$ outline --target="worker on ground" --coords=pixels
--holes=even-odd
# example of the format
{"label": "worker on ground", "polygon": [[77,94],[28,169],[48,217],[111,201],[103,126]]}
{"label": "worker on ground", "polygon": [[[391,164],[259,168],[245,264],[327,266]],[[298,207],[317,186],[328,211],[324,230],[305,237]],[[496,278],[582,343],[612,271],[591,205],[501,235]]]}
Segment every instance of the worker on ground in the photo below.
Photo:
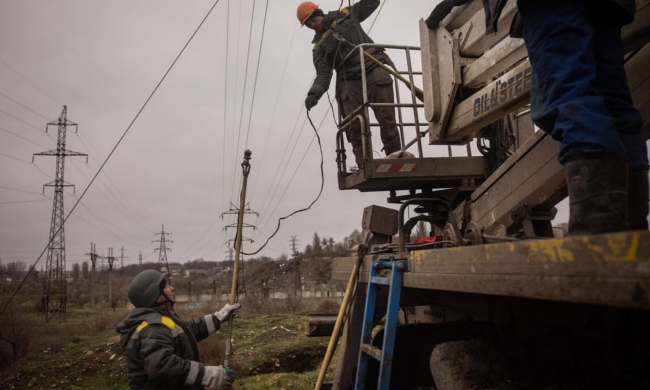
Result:
{"label": "worker on ground", "polygon": [[[304,103],[308,110],[314,107],[322,96],[329,88],[333,70],[337,71],[336,88],[336,97],[342,117],[346,117],[363,104],[363,92],[360,57],[354,54],[347,62],[342,61],[358,44],[374,42],[363,30],[360,23],[367,19],[380,5],[380,0],[361,0],[352,6],[325,14],[317,5],[311,2],[302,2],[297,9],[297,16],[300,23],[315,31],[313,53],[313,62],[316,69],[316,77]],[[365,62],[368,101],[375,103],[394,103],[393,81],[389,73],[367,58]],[[373,109],[380,126],[380,133],[386,155],[399,151],[401,146],[393,107],[374,107]],[[347,131],[346,136],[351,144],[358,169],[363,168],[362,132],[359,122],[355,122]],[[391,62],[381,49],[370,48],[365,51],[384,64]]]}
{"label": "worker on ground", "polygon": [[[623,64],[624,52],[621,36],[621,27],[633,21],[636,8],[635,0],[518,0],[520,23],[511,25],[511,35],[523,34],[532,68],[531,114],[533,122],[560,143],[559,162],[565,166],[570,204],[569,232],[573,235],[643,229],[648,230],[649,197],[647,149],[642,117],[633,105]],[[430,28],[435,28],[451,9],[468,0],[446,0],[433,11],[427,23]],[[495,31],[499,15],[505,0],[485,1],[487,32]]]}
{"label": "worker on ground", "polygon": [[128,371],[129,385],[132,390],[192,389],[203,390],[204,386],[210,389],[232,389],[235,372],[221,366],[207,366],[199,362],[199,354],[197,342],[203,340],[220,328],[220,324],[234,314],[242,306],[238,303],[233,305],[227,304],[220,310],[214,313],[188,321],[181,320],[173,309],[174,302],[173,287],[165,281],[167,274],[152,270],[144,270],[132,280],[128,290],[128,299],[136,307],[126,319],[116,326],[117,332],[121,334],[121,344],[125,352]]}

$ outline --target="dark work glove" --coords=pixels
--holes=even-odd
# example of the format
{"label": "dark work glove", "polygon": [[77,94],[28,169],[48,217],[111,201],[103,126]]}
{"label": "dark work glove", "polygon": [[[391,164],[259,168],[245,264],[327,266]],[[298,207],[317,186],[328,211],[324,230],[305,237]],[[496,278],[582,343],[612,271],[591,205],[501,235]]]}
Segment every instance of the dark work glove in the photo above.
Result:
{"label": "dark work glove", "polygon": [[307,110],[309,110],[318,104],[318,99],[314,96],[309,94],[305,100],[305,106]]}
{"label": "dark work glove", "polygon": [[468,0],[444,0],[436,6],[426,21],[427,26],[431,29],[437,28],[442,20],[450,13],[453,7],[463,5],[470,1]]}

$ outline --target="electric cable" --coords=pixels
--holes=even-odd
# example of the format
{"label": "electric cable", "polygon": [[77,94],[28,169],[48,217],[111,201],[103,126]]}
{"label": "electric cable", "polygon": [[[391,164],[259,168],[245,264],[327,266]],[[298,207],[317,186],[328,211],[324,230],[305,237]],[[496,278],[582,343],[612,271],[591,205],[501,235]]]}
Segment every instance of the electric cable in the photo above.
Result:
{"label": "electric cable", "polygon": [[[382,4],[378,11],[376,16],[371,25],[368,31],[369,32],[371,31],[374,26],[375,23],[381,13],[382,10],[387,0],[385,0]],[[332,113],[335,124],[337,123],[334,113],[334,109],[332,103],[333,99],[330,98],[328,92],[328,99],[330,106],[331,107],[327,110],[331,109],[332,111]],[[307,116],[308,118],[310,123],[314,129],[318,137],[319,145],[320,147],[320,137],[318,136],[318,132],[314,126],[312,121],[308,114]],[[279,221],[278,219],[278,227],[274,233],[272,234],[274,235],[276,234],[279,228],[282,217]],[[290,181],[290,184],[301,165],[299,163],[299,165],[295,172],[294,171],[294,175]],[[276,205],[276,209],[280,203],[283,198],[284,194],[284,192],[280,199]],[[339,8],[339,13],[344,1],[342,0],[340,5]],[[288,165],[288,161],[287,160],[287,165],[285,165],[285,170]],[[256,252],[254,254],[258,253],[263,247]],[[322,146],[321,148],[321,159],[322,157]],[[275,208],[274,210],[271,214],[272,216],[275,210]],[[284,171],[283,174],[281,177],[282,178],[284,174]],[[321,194],[322,192],[322,186],[321,188]],[[295,147],[296,143],[295,145],[294,143],[294,149]],[[286,146],[285,148],[285,153],[286,151]],[[273,179],[272,183],[275,181]],[[277,172],[276,170],[276,174],[277,176]],[[287,189],[288,187],[289,185],[287,185]],[[285,192],[286,194],[286,190],[285,188]],[[320,194],[319,192],[319,196],[320,198]],[[265,242],[264,247],[266,244]],[[270,185],[272,186],[274,184]],[[273,194],[272,198],[274,196]],[[312,205],[308,206],[311,207],[311,206]],[[264,214],[264,212],[261,213]],[[263,225],[266,226],[266,225],[267,224]],[[300,135],[299,133],[299,135],[298,138]],[[304,160],[304,155],[303,158]],[[287,218],[289,217],[284,217]],[[268,239],[267,242],[268,244]]]}
{"label": "electric cable", "polygon": [[[146,219],[142,216],[138,210],[143,208],[131,203],[130,198],[125,195],[119,187],[127,188],[119,180],[119,176],[114,174],[107,166],[104,171],[104,175],[105,177],[111,185],[111,187],[107,186],[106,183],[100,180],[111,194],[125,209],[127,211],[133,216],[134,220],[151,233],[154,233],[153,225],[149,224]],[[99,161],[95,158],[95,154],[99,155],[89,142],[86,143],[81,136],[77,134],[79,140],[89,153],[90,157],[98,167],[100,165]],[[124,204],[114,192],[110,189],[113,188],[121,197],[124,201]],[[95,173],[90,165],[86,164],[86,166],[93,174]],[[115,180],[112,179],[114,175]]]}
{"label": "electric cable", "polygon": [[[228,84],[229,46],[229,36],[230,0],[227,0],[227,3],[226,43],[225,69],[224,76],[224,98],[223,121],[223,131],[222,154],[222,164],[221,187],[221,210],[224,210],[224,198],[225,176],[226,172],[225,168],[226,160],[226,151],[225,147],[226,143],[227,121]],[[223,229],[223,222],[222,227]]]}
{"label": "electric cable", "polygon": [[46,132],[40,129],[35,126],[31,125],[30,123],[26,122],[19,118],[5,111],[0,109],[0,113],[1,112],[17,121],[18,121],[26,125],[32,129],[34,129],[39,132],[45,135],[46,135]]}
{"label": "electric cable", "polygon": [[[270,222],[271,218],[275,213],[278,207],[281,203],[285,196],[297,173],[302,166],[303,161],[304,161],[313,142],[316,137],[314,136],[311,140],[301,158],[294,172],[289,181],[285,187],[283,192],[280,197],[280,198],[276,203],[274,208],[270,214],[268,218],[262,227],[262,230],[265,229],[266,225]],[[326,112],[318,126],[317,131],[319,131],[326,119],[328,112]]]}
{"label": "electric cable", "polygon": [[256,93],[256,89],[259,71],[259,67],[261,62],[261,58],[262,50],[264,42],[265,29],[267,17],[269,0],[266,0],[265,10],[261,35],[260,45],[258,54],[258,58],[255,75],[254,81],[253,92],[249,114],[245,144],[245,150],[247,150],[252,117],[254,106]]}
{"label": "electric cable", "polygon": [[28,142],[32,144],[40,147],[44,149],[48,149],[49,148],[40,144],[30,140],[24,137],[13,132],[2,127],[0,127],[0,130],[4,131],[16,137]]}
{"label": "electric cable", "polygon": [[21,159],[14,157],[1,153],[0,152],[0,156],[2,156],[11,159],[21,162],[23,162],[31,165],[31,162],[26,160]]}
{"label": "electric cable", "polygon": [[233,178],[231,187],[231,191],[230,202],[232,203],[235,190],[235,178],[237,177],[236,172],[238,167],[237,162],[239,158],[236,153],[239,149],[241,134],[241,130],[243,117],[244,105],[246,93],[246,89],[248,68],[249,62],[252,37],[254,16],[254,12],[256,0],[253,0],[253,4],[251,12],[251,18],[247,52],[246,63],[244,69],[244,85],[242,91],[242,97],[241,102],[239,123],[237,145],[234,151],[235,158]]}
{"label": "electric cable", "polygon": [[[287,54],[285,56],[285,62],[284,67],[280,81],[277,95],[276,96],[274,106],[269,124],[267,128],[266,135],[263,145],[263,148],[260,161],[265,161],[265,156],[267,148],[269,137],[273,129],[273,125],[275,121],[277,110],[278,104],[280,100],[280,96],[284,82],[291,52],[296,30],[297,32],[298,22],[296,22],[292,33]],[[266,164],[262,164],[260,168],[260,172],[255,176],[254,180],[253,189],[251,193],[251,199],[254,195],[256,193],[256,189],[259,177],[262,176],[263,171]]]}
{"label": "electric cable", "polygon": [[307,211],[319,200],[323,190],[324,186],[324,172],[323,167],[324,163],[324,159],[321,140],[319,135],[318,130],[313,123],[309,115],[309,110],[307,110],[307,118],[313,130],[318,141],[319,148],[321,159],[320,166],[321,180],[321,184],[319,192],[316,198],[312,201],[308,207],[294,211],[286,216],[278,219],[278,224],[274,232],[268,237],[266,241],[259,249],[254,252],[248,253],[242,252],[244,255],[251,256],[256,254],[263,250],[272,238],[276,235],[280,228],[282,220],[284,220],[298,213],[302,212]]}
{"label": "electric cable", "polygon": [[39,195],[43,196],[43,194],[41,194],[29,191],[18,189],[2,186],[0,186],[0,189],[10,190],[13,191],[25,193]]}
{"label": "electric cable", "polygon": [[39,116],[49,122],[52,119],[49,119],[43,115],[26,106],[10,97],[5,94],[1,92],[0,91],[0,95],[4,97],[18,105],[27,110]]}
{"label": "electric cable", "polygon": [[36,85],[7,63],[1,58],[0,57],[0,62],[4,63],[3,64],[14,72],[24,80],[28,82],[30,84],[45,96],[49,98],[52,102],[56,103],[59,107],[64,105],[48,94]]}
{"label": "electric cable", "polygon": [[58,233],[58,231],[64,227],[67,221],[81,201],[95,180],[130,130],[135,122],[139,117],[174,66],[212,12],[220,0],[216,0],[187,42],[172,63],[136,115],[117,142],[92,179],[88,184],[79,198],[65,218],[61,226],[52,236],[34,264],[31,267],[21,282],[5,304],[0,312],[0,317],[4,314],[7,308],[15,296],[22,287],[33,270],[43,256]]}

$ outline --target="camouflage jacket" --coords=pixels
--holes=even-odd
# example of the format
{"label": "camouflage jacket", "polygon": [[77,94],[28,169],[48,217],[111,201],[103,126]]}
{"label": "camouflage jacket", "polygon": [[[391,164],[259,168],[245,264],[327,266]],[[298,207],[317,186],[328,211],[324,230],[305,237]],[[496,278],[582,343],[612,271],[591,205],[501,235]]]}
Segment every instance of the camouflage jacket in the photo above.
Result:
{"label": "camouflage jacket", "polygon": [[[328,13],[323,19],[321,32],[316,33],[313,42],[313,61],[317,74],[313,84],[309,91],[309,95],[315,96],[319,99],[327,90],[331,81],[333,70],[337,69],[337,77],[339,81],[345,79],[359,79],[361,75],[361,66],[358,56],[352,56],[349,62],[343,63],[343,59],[351,52],[354,46],[364,43],[374,43],[361,27],[361,23],[369,17],[377,8],[380,4],[380,0],[362,0],[352,6]],[[365,65],[368,72],[377,65],[367,59]],[[383,61],[378,53],[372,55]],[[349,43],[342,42],[337,36],[339,36]]]}

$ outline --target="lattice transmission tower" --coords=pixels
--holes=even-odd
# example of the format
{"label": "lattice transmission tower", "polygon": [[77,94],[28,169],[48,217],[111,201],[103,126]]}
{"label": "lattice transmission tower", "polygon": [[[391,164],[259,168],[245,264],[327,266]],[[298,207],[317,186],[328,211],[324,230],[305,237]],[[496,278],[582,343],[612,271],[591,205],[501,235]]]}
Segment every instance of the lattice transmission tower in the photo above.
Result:
{"label": "lattice transmission tower", "polygon": [[78,128],[77,124],[67,119],[67,106],[63,106],[59,119],[46,124],[46,133],[50,126],[58,126],[57,149],[34,154],[34,156],[56,156],[56,167],[55,180],[43,186],[46,187],[54,187],[53,207],[45,273],[45,281],[42,299],[42,309],[47,323],[56,314],[61,318],[65,315],[67,299],[65,270],[66,266],[64,223],[65,218],[64,209],[64,187],[75,187],[71,184],[64,181],[65,156],[83,156],[87,158],[87,154],[66,150],[66,142],[67,126],[75,127],[75,133]]}
{"label": "lattice transmission tower", "polygon": [[158,270],[161,272],[167,272],[168,276],[169,283],[171,284],[171,271],[170,273],[167,257],[167,252],[172,250],[165,245],[169,242],[174,242],[166,238],[167,235],[171,235],[171,233],[165,232],[163,223],[161,233],[156,233],[154,234],[161,237],[157,240],[151,241],[160,243],[159,248],[155,248],[154,251],[159,251]]}

